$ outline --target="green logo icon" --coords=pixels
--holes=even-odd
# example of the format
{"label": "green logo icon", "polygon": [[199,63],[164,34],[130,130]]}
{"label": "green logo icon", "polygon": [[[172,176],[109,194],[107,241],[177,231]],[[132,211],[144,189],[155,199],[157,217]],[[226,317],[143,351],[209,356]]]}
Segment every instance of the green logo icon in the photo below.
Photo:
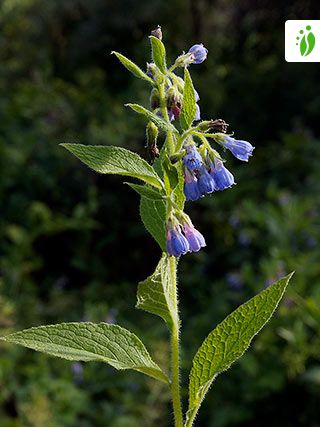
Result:
{"label": "green logo icon", "polygon": [[307,24],[306,29],[306,31],[302,30],[299,31],[300,36],[297,36],[296,39],[297,40],[296,45],[300,45],[300,50],[301,56],[305,57],[310,54],[313,50],[315,45],[316,40],[314,34],[311,30],[311,26]]}

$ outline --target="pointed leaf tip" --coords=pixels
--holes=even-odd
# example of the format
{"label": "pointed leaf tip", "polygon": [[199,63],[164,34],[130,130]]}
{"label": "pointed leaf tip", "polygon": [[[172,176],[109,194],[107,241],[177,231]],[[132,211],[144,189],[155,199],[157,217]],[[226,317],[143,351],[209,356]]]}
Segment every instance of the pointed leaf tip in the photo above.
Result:
{"label": "pointed leaf tip", "polygon": [[237,359],[243,355],[250,345],[253,338],[263,327],[270,319],[277,307],[294,272],[292,272],[239,307],[220,323],[208,336],[200,347],[195,356],[190,374],[189,393],[189,408],[185,427],[191,427],[200,406],[206,394],[215,378],[222,372],[227,370]]}
{"label": "pointed leaf tip", "polygon": [[0,339],[54,356],[73,361],[89,361],[104,362],[119,370],[132,369],[143,373],[166,383],[170,382],[166,375],[160,368],[151,358],[145,346],[137,336],[128,330],[117,325],[102,323],[80,322],[82,323],[65,323],[53,325],[35,327],[11,334]]}
{"label": "pointed leaf tip", "polygon": [[132,152],[121,147],[108,146],[75,144],[68,143],[61,145],[77,157],[89,167],[97,172],[104,174],[116,174],[125,176],[129,176],[140,179],[150,185],[159,189],[162,189],[164,185],[162,181],[154,169],[143,159],[136,153]]}

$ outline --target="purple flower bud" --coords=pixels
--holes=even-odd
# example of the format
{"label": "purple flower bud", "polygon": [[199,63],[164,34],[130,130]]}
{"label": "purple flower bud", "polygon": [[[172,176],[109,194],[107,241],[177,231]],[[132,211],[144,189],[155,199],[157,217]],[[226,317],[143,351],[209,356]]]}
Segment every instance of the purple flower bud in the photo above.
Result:
{"label": "purple flower bud", "polygon": [[250,156],[252,156],[252,153],[255,147],[252,146],[249,142],[241,140],[237,140],[229,136],[224,136],[224,138],[223,143],[226,148],[230,150],[233,155],[240,160],[244,161],[248,161]]}
{"label": "purple flower bud", "polygon": [[184,224],[183,228],[185,236],[189,244],[189,248],[190,252],[198,252],[201,248],[206,246],[206,243],[204,238],[202,234],[191,225]]}
{"label": "purple flower bud", "polygon": [[167,251],[171,257],[172,256],[178,257],[185,254],[189,251],[189,244],[187,240],[183,234],[181,232],[180,227],[176,227],[172,229],[168,229],[167,233],[166,246]]}
{"label": "purple flower bud", "polygon": [[194,89],[195,95],[195,100],[197,103],[200,99],[200,97],[197,91]]}
{"label": "purple flower bud", "polygon": [[222,161],[216,158],[214,160],[214,165],[211,169],[210,174],[213,179],[214,179],[216,186],[216,190],[220,191],[228,188],[235,184],[234,177],[230,171],[225,167]]}
{"label": "purple flower bud", "polygon": [[190,170],[200,169],[202,165],[202,158],[197,150],[198,149],[194,146],[187,146],[186,149],[187,153],[183,160],[184,165]]}
{"label": "purple flower bud", "polygon": [[192,54],[192,63],[197,64],[199,64],[203,62],[207,57],[208,50],[202,45],[204,44],[197,44],[195,45],[194,45],[189,49],[188,54]]}
{"label": "purple flower bud", "polygon": [[198,182],[198,187],[201,194],[204,195],[210,193],[211,193],[216,190],[215,182],[205,167],[204,166],[200,169],[199,173]]}
{"label": "purple flower bud", "polygon": [[[170,122],[171,122],[175,119],[174,114],[171,110],[172,109],[168,110],[168,114]],[[158,117],[163,118],[163,117],[162,113],[160,109],[157,109],[159,110],[155,112]]]}
{"label": "purple flower bud", "polygon": [[194,119],[194,121],[198,121],[201,120],[200,113],[200,108],[198,104],[196,104],[196,111]]}
{"label": "purple flower bud", "polygon": [[184,192],[186,199],[186,201],[194,201],[198,200],[201,196],[201,194],[199,190],[198,185],[197,179],[194,174],[187,169],[185,169],[184,186]]}
{"label": "purple flower bud", "polygon": [[169,111],[168,109],[168,114],[170,122],[174,121],[175,119],[175,115],[173,110],[171,108]]}

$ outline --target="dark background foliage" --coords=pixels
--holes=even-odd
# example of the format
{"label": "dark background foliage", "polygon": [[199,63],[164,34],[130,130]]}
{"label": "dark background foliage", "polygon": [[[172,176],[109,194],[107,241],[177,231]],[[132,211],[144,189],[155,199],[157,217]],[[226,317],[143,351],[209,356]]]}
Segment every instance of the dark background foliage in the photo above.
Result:
{"label": "dark background foliage", "polygon": [[[178,54],[198,41],[209,48],[208,61],[191,69],[201,100],[202,118],[225,118],[237,137],[251,141],[257,148],[248,165],[228,157],[228,164],[236,176],[238,186],[186,207],[197,227],[205,234],[208,246],[201,253],[184,257],[180,264],[180,299],[183,322],[182,346],[183,394],[187,399],[187,378],[193,355],[205,336],[232,310],[276,279],[295,269],[296,273],[285,299],[273,320],[255,341],[249,352],[228,372],[217,379],[203,406],[197,425],[209,427],[279,427],[319,427],[320,357],[320,258],[319,241],[320,147],[319,134],[320,82],[319,64],[292,64],[284,61],[284,22],[288,19],[317,19],[319,15],[318,1],[259,0],[230,1],[90,0],[2,0],[0,7],[0,201],[0,334],[40,324],[85,320],[116,322],[131,329],[143,338],[157,361],[165,367],[168,361],[168,335],[161,321],[134,308],[137,283],[153,271],[161,252],[139,222],[138,197],[116,177],[97,176],[59,146],[60,142],[121,145],[144,155],[144,120],[126,110],[122,104],[132,101],[148,105],[148,89],[142,81],[136,81],[109,53],[114,49],[134,59],[143,67],[149,59],[147,34],[158,24],[162,25],[169,58],[173,61]],[[0,345],[0,427],[164,427],[172,425],[168,393],[161,385],[136,373],[120,373],[100,364],[73,364],[10,345]]]}

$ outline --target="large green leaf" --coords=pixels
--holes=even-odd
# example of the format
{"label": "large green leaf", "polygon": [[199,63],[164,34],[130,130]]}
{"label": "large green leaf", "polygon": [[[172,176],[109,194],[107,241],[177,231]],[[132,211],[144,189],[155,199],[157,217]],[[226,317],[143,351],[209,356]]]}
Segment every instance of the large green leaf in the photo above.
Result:
{"label": "large green leaf", "polygon": [[160,380],[164,382],[168,382],[168,378],[162,371],[157,364],[154,363],[144,345],[137,336],[125,329],[117,325],[102,323],[97,324],[86,322],[80,323],[65,323],[54,325],[35,327],[11,334],[1,339],[8,342],[18,344],[31,349],[69,360],[76,361],[95,361],[107,363],[119,370],[128,369],[133,369]]}
{"label": "large green leaf", "polygon": [[189,392],[189,408],[185,426],[190,427],[203,400],[212,383],[218,374],[226,370],[246,351],[254,337],[272,316],[282,297],[293,273],[279,281],[250,300],[241,306],[232,313],[212,331],[202,344],[194,358],[190,375]]}
{"label": "large green leaf", "polygon": [[161,192],[158,190],[156,190],[151,187],[147,185],[142,185],[130,183],[126,182],[125,184],[129,185],[135,191],[142,196],[147,198],[147,199],[159,201],[164,199],[165,193]]}
{"label": "large green leaf", "polygon": [[161,40],[156,37],[152,36],[150,36],[150,40],[152,49],[152,57],[153,61],[160,70],[162,73],[166,73],[166,68],[167,70],[166,63],[166,54],[165,47]]}
{"label": "large green leaf", "polygon": [[133,62],[120,53],[113,51],[112,54],[115,54],[122,64],[133,74],[137,77],[147,81],[153,85],[154,83],[152,79],[145,73]]}
{"label": "large green leaf", "polygon": [[187,130],[191,126],[196,114],[196,103],[195,92],[191,78],[190,73],[186,67],[184,74],[184,87],[183,98],[180,117],[180,123],[183,130]]}
{"label": "large green leaf", "polygon": [[144,225],[149,232],[158,243],[162,251],[166,251],[166,226],[165,228],[166,220],[166,206],[165,201],[162,200],[158,201],[149,199],[145,197],[141,197],[140,208],[140,214]]}
{"label": "large green leaf", "polygon": [[175,258],[171,257],[164,253],[156,268],[155,272],[145,280],[139,283],[137,295],[137,308],[143,309],[146,311],[159,316],[163,318],[170,329],[173,324],[177,324],[177,311],[174,302],[175,299],[174,294],[175,292],[174,285],[171,275],[172,270],[170,263],[176,263],[177,262]]}
{"label": "large green leaf", "polygon": [[155,123],[158,128],[167,132],[173,132],[177,133],[178,132],[176,128],[171,124],[167,122],[160,117],[155,114],[142,106],[138,104],[134,104],[128,103],[130,104],[126,104],[126,105],[139,114],[146,116],[148,119]]}
{"label": "large green leaf", "polygon": [[163,188],[163,184],[160,178],[153,168],[143,159],[139,155],[135,153],[120,147],[106,146],[97,146],[65,143],[67,144],[60,144],[72,153],[88,166],[99,173],[108,174],[116,174],[138,178],[151,185],[160,189]]}

